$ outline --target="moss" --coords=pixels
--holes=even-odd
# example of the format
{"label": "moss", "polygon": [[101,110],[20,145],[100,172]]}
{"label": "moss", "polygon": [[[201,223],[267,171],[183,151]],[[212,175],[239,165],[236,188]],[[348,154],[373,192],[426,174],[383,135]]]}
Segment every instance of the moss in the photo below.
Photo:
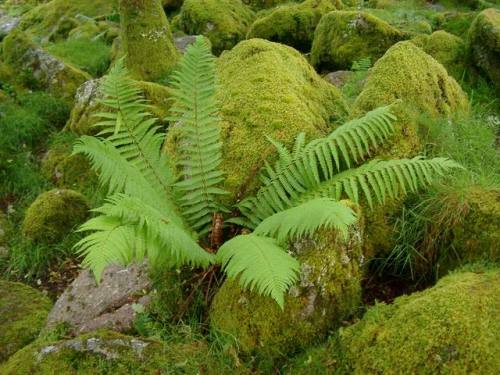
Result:
{"label": "moss", "polygon": [[18,100],[21,106],[34,114],[40,119],[47,124],[47,127],[51,127],[57,129],[61,129],[65,124],[69,116],[70,108],[66,102],[54,96],[41,91],[37,92],[29,92],[18,95]]}
{"label": "moss", "polygon": [[421,35],[413,39],[412,42],[434,58],[446,68],[447,72],[457,80],[459,80],[463,77],[466,67],[466,50],[465,42],[460,38],[444,31],[440,30],[430,35]]}
{"label": "moss", "polygon": [[52,0],[52,1],[41,4],[23,15],[20,22],[20,28],[26,31],[30,34],[37,40],[44,42],[66,39],[70,31],[82,23],[81,19],[87,17],[94,18],[111,14],[116,4],[116,1],[104,0],[82,1],[83,0]]}
{"label": "moss", "polygon": [[484,271],[455,273],[440,280],[436,286],[425,291],[397,298],[392,305],[378,304],[370,309],[359,323],[341,331],[342,344],[352,365],[352,374],[381,373],[385,374],[420,373],[467,374],[474,373],[495,374],[500,366],[500,356],[498,342],[500,331],[500,300],[498,296],[500,292],[500,274],[497,268]]}
{"label": "moss", "polygon": [[210,313],[211,329],[234,337],[237,341],[239,350],[245,355],[255,356],[259,367],[264,370],[272,366],[275,360],[281,360],[288,355],[305,348],[325,337],[330,329],[337,327],[341,321],[354,313],[360,304],[361,289],[360,285],[361,275],[360,266],[363,262],[361,251],[362,224],[360,223],[351,230],[350,240],[345,241],[334,231],[317,233],[313,239],[304,239],[290,246],[290,250],[295,253],[301,264],[300,282],[291,289],[285,297],[285,307],[282,311],[270,297],[264,297],[252,292],[242,290],[235,281],[226,280],[214,298]]}
{"label": "moss", "polygon": [[[232,51],[224,53],[218,61],[220,88],[217,93],[221,108],[223,147],[223,169],[227,174],[225,186],[235,200],[256,188],[257,180],[255,176],[262,164],[263,159],[275,154],[274,147],[267,141],[266,135],[291,146],[298,133],[303,132],[310,138],[328,133],[333,130],[335,121],[342,119],[346,114],[345,105],[338,90],[322,79],[299,53],[290,47],[259,39],[253,39],[239,43]],[[175,141],[175,136],[171,134],[170,142]]]}
{"label": "moss", "polygon": [[468,102],[467,97],[455,80],[449,76],[444,67],[420,49],[410,42],[399,42],[388,50],[386,54],[378,61],[371,70],[363,90],[354,104],[353,115],[357,116],[377,107],[393,103],[397,100],[402,101],[395,109],[398,120],[396,124],[396,133],[391,148],[383,154],[394,157],[406,157],[413,156],[421,150],[421,145],[418,136],[418,116],[425,114],[431,117],[450,117],[459,116],[468,110]]}
{"label": "moss", "polygon": [[24,219],[22,229],[23,235],[35,243],[54,243],[61,240],[77,225],[82,223],[87,217],[89,208],[85,197],[79,193],[71,190],[56,189],[44,193],[37,197],[37,198],[27,210]]}
{"label": "moss", "polygon": [[35,339],[45,324],[45,321],[51,307],[51,303],[48,298],[38,291],[26,285],[19,283],[0,280],[0,322],[0,330],[2,333],[0,336],[0,363],[8,358],[17,351]]}
{"label": "moss", "polygon": [[500,261],[500,249],[498,245],[500,242],[500,190],[496,189],[486,189],[475,186],[473,186],[454,196],[447,197],[447,200],[452,200],[457,201],[460,206],[464,207],[463,216],[458,220],[457,225],[451,228],[451,247],[453,251],[443,255],[439,261],[439,273],[444,274],[448,271],[466,263],[475,262],[481,260],[496,262]]}
{"label": "moss", "polygon": [[104,74],[108,68],[110,64],[111,47],[102,41],[101,40],[81,39],[71,39],[69,40],[62,41],[46,46],[46,50],[55,56],[74,65],[74,66],[87,72],[93,76],[100,76]]}
{"label": "moss", "polygon": [[500,90],[500,64],[497,63],[500,61],[500,10],[491,8],[483,11],[478,15],[471,25],[468,35],[468,47],[471,58],[475,64],[491,81],[496,88]]}
{"label": "moss", "polygon": [[159,0],[120,0],[121,32],[121,40],[123,52],[126,56],[126,66],[138,80],[153,81],[161,77],[171,70],[177,62],[179,57],[176,49],[174,45],[169,23]]}
{"label": "moss", "polygon": [[277,8],[259,18],[253,23],[248,32],[247,38],[261,38],[289,45],[301,51],[306,52],[310,50],[314,36],[314,32],[320,20],[326,13],[336,9],[341,9],[343,5],[341,1],[322,0],[308,0],[298,4],[284,5]]}
{"label": "moss", "polygon": [[114,374],[118,375],[141,374],[210,374],[233,373],[234,369],[219,362],[212,357],[208,346],[204,342],[176,343],[167,343],[128,336],[109,331],[99,331],[78,337],[74,339],[51,342],[36,342],[20,351],[10,358],[0,370],[3,375],[25,374],[56,375],[101,375]]}
{"label": "moss", "polygon": [[184,32],[191,35],[197,35],[202,34],[209,38],[212,44],[212,50],[214,54],[219,55],[223,50],[230,49],[241,40],[245,38],[248,28],[253,20],[254,16],[253,12],[239,0],[185,0],[181,9],[177,23],[177,27]]}
{"label": "moss", "polygon": [[272,8],[276,6],[293,2],[300,2],[300,0],[242,0],[243,3],[250,6],[252,9],[257,10],[267,9]]}
{"label": "moss", "polygon": [[328,14],[322,18],[316,30],[311,53],[311,62],[318,70],[336,70],[350,68],[353,62],[368,57],[374,62],[383,55],[387,49],[395,43],[403,39],[403,34],[385,22],[365,12],[337,11]]}

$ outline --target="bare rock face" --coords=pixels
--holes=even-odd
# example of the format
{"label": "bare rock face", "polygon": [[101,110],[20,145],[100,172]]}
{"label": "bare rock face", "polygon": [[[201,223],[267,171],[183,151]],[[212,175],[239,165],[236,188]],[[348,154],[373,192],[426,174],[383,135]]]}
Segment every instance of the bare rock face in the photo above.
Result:
{"label": "bare rock face", "polygon": [[110,266],[104,271],[101,283],[97,285],[94,275],[88,270],[83,270],[75,280],[61,296],[54,306],[47,319],[47,329],[52,328],[62,323],[68,325],[70,332],[76,335],[103,328],[107,328],[121,332],[130,331],[135,317],[134,304],[148,305],[150,299],[148,295],[151,285],[151,281],[148,275],[146,262],[139,265],[133,264],[127,268],[115,265]]}

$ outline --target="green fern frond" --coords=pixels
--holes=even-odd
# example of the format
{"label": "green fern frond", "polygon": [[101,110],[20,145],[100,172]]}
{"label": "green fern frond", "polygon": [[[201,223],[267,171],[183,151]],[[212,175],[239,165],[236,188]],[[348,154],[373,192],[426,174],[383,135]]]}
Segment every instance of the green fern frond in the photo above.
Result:
{"label": "green fern frond", "polygon": [[359,202],[362,193],[371,207],[375,198],[379,204],[383,204],[388,198],[395,198],[405,195],[408,191],[415,192],[420,188],[431,185],[436,176],[442,176],[451,169],[462,168],[460,164],[446,158],[436,158],[427,160],[419,156],[412,159],[388,160],[374,160],[358,168],[345,171],[340,173],[333,178],[323,182],[300,197],[299,201],[303,202],[320,197],[328,197],[338,200],[345,195],[355,202]]}
{"label": "green fern frond", "polygon": [[[78,251],[85,256],[83,263],[93,269],[97,278],[105,265],[117,261],[121,264],[127,264],[134,260],[140,261],[145,255],[153,263],[164,261],[174,267],[189,265],[205,267],[214,262],[214,256],[201,248],[193,237],[183,228],[178,225],[166,214],[136,198],[121,194],[108,198],[106,204],[94,211],[101,215],[91,219],[81,227],[79,231],[91,231],[94,232],[76,244]],[[117,232],[123,238],[115,238]]]}
{"label": "green fern frond", "polygon": [[351,70],[355,72],[364,72],[368,71],[371,67],[372,66],[371,59],[370,57],[366,57],[361,59],[354,61],[352,65]]}
{"label": "green fern frond", "polygon": [[266,163],[261,179],[262,185],[255,197],[245,200],[238,206],[244,216],[248,218],[250,225],[254,227],[267,217],[282,210],[292,207],[292,201],[297,199],[302,194],[315,187],[323,181],[330,179],[346,167],[350,168],[353,162],[359,163],[388,140],[394,131],[393,123],[397,118],[393,115],[391,106],[384,106],[371,111],[361,118],[350,121],[332,132],[328,137],[317,139],[305,145],[305,138],[303,134],[299,135],[292,152],[288,151],[281,143],[270,140],[277,149],[279,158],[274,167]]}
{"label": "green fern frond", "polygon": [[[117,154],[123,159],[121,164],[126,162],[146,179],[155,191],[157,196],[162,198],[170,207],[174,207],[170,199],[171,195],[171,186],[174,180],[165,156],[161,152],[161,148],[164,138],[164,134],[160,132],[155,119],[148,113],[149,108],[135,82],[130,77],[127,70],[124,66],[123,60],[119,60],[103,81],[101,90],[105,98],[100,101],[108,111],[96,114],[102,120],[94,125],[99,128],[98,140],[105,139],[108,144],[105,148],[109,151],[111,146],[116,149],[114,161],[117,161]],[[102,162],[98,165],[93,163],[94,169],[107,176],[106,180],[111,189],[110,193],[124,192],[127,184],[123,182],[124,178],[128,180],[134,178],[136,174],[123,176],[123,171],[110,163]],[[96,161],[101,158],[97,155],[104,149],[95,142],[91,142],[87,137],[78,142],[74,152],[86,154],[92,160]]]}
{"label": "green fern frond", "polygon": [[179,202],[183,214],[186,219],[195,230],[205,233],[209,230],[214,212],[224,210],[217,201],[220,195],[227,193],[218,186],[224,181],[224,175],[220,168],[222,161],[222,146],[218,114],[219,109],[215,97],[216,84],[215,63],[215,57],[211,54],[210,49],[204,38],[200,36],[193,45],[189,46],[185,55],[177,71],[173,73],[172,94],[175,101],[170,111],[173,115],[168,119],[180,125],[179,157],[177,163],[181,170],[181,180],[174,185],[181,192]]}
{"label": "green fern frond", "polygon": [[300,205],[278,213],[271,216],[262,221],[253,232],[258,235],[276,238],[279,243],[285,243],[291,240],[312,236],[318,230],[322,228],[327,229],[334,228],[340,232],[344,237],[348,237],[348,227],[356,222],[356,216],[353,210],[341,203],[332,199],[326,198],[321,198],[308,201]]}
{"label": "green fern frond", "polygon": [[217,259],[230,279],[237,280],[244,288],[248,288],[257,292],[262,295],[271,296],[283,310],[284,304],[284,295],[289,288],[297,281],[300,268],[299,262],[278,245],[274,239],[267,237],[263,237],[253,234],[248,235],[241,235],[234,238],[225,243],[219,250],[217,254]]}

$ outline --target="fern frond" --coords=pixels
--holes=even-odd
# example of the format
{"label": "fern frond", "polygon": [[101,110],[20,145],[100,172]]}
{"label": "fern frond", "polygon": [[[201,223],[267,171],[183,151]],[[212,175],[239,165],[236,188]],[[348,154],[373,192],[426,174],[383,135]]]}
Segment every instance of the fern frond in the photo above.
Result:
{"label": "fern frond", "polygon": [[256,235],[271,237],[277,239],[279,243],[285,243],[291,240],[303,237],[312,236],[317,230],[322,228],[326,229],[335,228],[346,238],[348,234],[348,229],[356,220],[356,216],[353,210],[341,203],[332,199],[326,198],[318,198],[306,202],[300,205],[278,213],[263,220],[254,231]]}
{"label": "fern frond", "polygon": [[300,268],[299,262],[278,245],[274,239],[267,237],[263,237],[253,234],[248,235],[241,235],[234,238],[225,243],[219,250],[217,254],[217,259],[221,264],[228,277],[238,281],[241,286],[257,292],[262,295],[271,296],[283,310],[285,292],[297,281]]}
{"label": "fern frond", "polygon": [[366,57],[361,59],[354,61],[351,67],[351,70],[355,72],[364,72],[368,71],[371,67],[372,66],[371,59],[370,57]]}
{"label": "fern frond", "polygon": [[346,167],[350,168],[353,162],[359,163],[388,140],[394,131],[393,124],[396,118],[393,114],[390,106],[384,106],[371,111],[361,118],[350,121],[332,132],[328,137],[317,139],[305,145],[305,136],[300,134],[291,154],[282,144],[272,141],[278,151],[278,160],[273,167],[266,163],[261,179],[262,185],[255,197],[246,200],[239,204],[239,209],[254,227],[267,217],[282,210],[292,206],[291,202],[307,191],[315,187],[323,181],[330,179]]}
{"label": "fern frond", "polygon": [[[124,66],[123,60],[119,60],[104,79],[101,89],[105,98],[99,101],[110,111],[96,114],[102,120],[94,125],[100,129],[98,136],[101,140],[105,139],[109,144],[106,148],[114,147],[121,158],[143,176],[162,199],[168,203],[170,207],[174,207],[171,201],[171,186],[173,182],[173,175],[166,160],[166,156],[161,153],[161,147],[165,136],[160,132],[155,119],[151,117],[148,106],[135,82],[131,79],[127,70]],[[111,184],[111,193],[124,192],[127,185],[124,180],[128,181],[138,174],[123,176],[124,172],[111,163],[102,162],[93,166],[99,173],[107,176],[107,182]],[[75,152],[86,153],[92,160],[97,160],[96,152],[97,142],[90,142],[88,138],[78,142]],[[87,148],[90,144],[94,148]]]}
{"label": "fern frond", "polygon": [[105,265],[114,262],[122,264],[127,264],[134,260],[140,260],[146,256],[153,263],[164,261],[175,267],[189,265],[205,267],[214,262],[214,256],[201,248],[193,237],[183,228],[175,223],[168,215],[136,198],[121,194],[109,198],[106,204],[94,211],[101,215],[91,219],[81,227],[79,231],[92,231],[92,233],[75,245],[79,252],[85,256],[83,264],[91,268],[98,278]]}
{"label": "fern frond", "polygon": [[363,194],[371,208],[375,198],[380,205],[390,198],[396,198],[404,195],[409,191],[415,192],[420,188],[432,184],[436,176],[442,176],[451,169],[462,168],[460,164],[446,158],[425,159],[419,156],[412,159],[388,160],[374,160],[358,168],[345,171],[340,173],[333,178],[323,182],[300,197],[299,202],[306,202],[311,199],[322,197],[329,197],[337,200],[346,195],[350,199],[355,202],[359,202],[361,193]]}
{"label": "fern frond", "polygon": [[200,36],[193,45],[189,46],[181,62],[177,71],[173,73],[172,94],[175,102],[170,110],[172,114],[169,120],[174,121],[180,125],[179,157],[176,162],[181,168],[181,179],[174,185],[181,192],[179,201],[183,215],[194,229],[204,233],[209,230],[212,219],[213,213],[223,209],[218,202],[218,197],[227,193],[218,186],[224,179],[223,172],[219,169],[222,162],[222,143],[220,137],[220,131],[217,102],[215,98],[216,83],[215,64],[215,57],[211,54],[210,49],[204,38]]}

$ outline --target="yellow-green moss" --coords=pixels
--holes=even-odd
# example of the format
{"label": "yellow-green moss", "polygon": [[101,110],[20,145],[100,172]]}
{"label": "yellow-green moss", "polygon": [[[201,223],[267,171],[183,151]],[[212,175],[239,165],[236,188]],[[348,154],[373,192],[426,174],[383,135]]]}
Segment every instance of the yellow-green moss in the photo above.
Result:
{"label": "yellow-green moss", "polygon": [[35,243],[55,243],[62,239],[76,226],[84,222],[88,214],[89,206],[84,196],[76,191],[60,189],[56,189],[41,194],[31,205],[26,212],[22,227],[23,235]]}
{"label": "yellow-green moss", "polygon": [[445,31],[439,30],[430,35],[421,35],[411,40],[412,42],[434,58],[446,68],[447,72],[457,80],[459,80],[463,77],[466,66],[466,57],[465,42],[460,38]]}
{"label": "yellow-green moss", "polygon": [[468,49],[472,60],[476,66],[480,68],[496,87],[499,90],[500,88],[500,10],[491,8],[483,11],[479,14],[473,22],[469,30],[468,37]]}
{"label": "yellow-green moss", "polygon": [[140,80],[153,81],[162,77],[170,71],[178,61],[179,57],[178,53],[174,45],[169,23],[161,4],[161,0],[120,0],[121,32],[121,47],[126,57],[126,65],[134,77]]}
{"label": "yellow-green moss", "polygon": [[360,305],[361,291],[361,272],[360,267],[363,262],[361,251],[362,223],[351,229],[351,240],[344,242],[336,232],[321,231],[312,239],[304,239],[290,246],[290,250],[295,253],[301,264],[300,280],[285,297],[285,306],[283,311],[270,297],[264,297],[252,292],[242,290],[235,281],[226,280],[214,298],[210,313],[211,330],[225,334],[229,334],[237,340],[239,349],[244,355],[257,357],[258,367],[264,369],[269,368],[275,360],[281,360],[290,354],[314,344],[326,336],[329,329],[337,327],[342,320],[353,314]]}
{"label": "yellow-green moss", "polygon": [[106,375],[113,374],[117,375],[144,374],[215,374],[234,373],[234,369],[212,357],[208,346],[205,342],[175,343],[167,343],[128,336],[109,331],[99,331],[64,341],[43,341],[35,342],[17,353],[8,360],[0,370],[3,375],[35,374],[42,375]]}
{"label": "yellow-green moss", "polygon": [[373,63],[384,54],[387,49],[397,42],[403,39],[403,34],[384,21],[365,12],[351,11],[334,11],[324,16],[319,23],[315,33],[311,53],[311,62],[318,70],[336,70],[350,68],[353,62],[365,58],[370,58]]}
{"label": "yellow-green moss", "polygon": [[305,132],[310,139],[331,132],[335,127],[334,123],[346,115],[345,105],[338,90],[321,78],[300,54],[292,48],[286,46],[260,39],[253,39],[239,43],[232,51],[225,52],[218,60],[218,68],[220,87],[217,94],[221,107],[223,150],[223,169],[227,174],[225,186],[235,200],[255,188],[258,182],[255,176],[262,165],[264,158],[275,156],[275,148],[267,141],[266,135],[291,146],[298,133]]}
{"label": "yellow-green moss", "polygon": [[496,374],[500,366],[500,347],[497,342],[500,332],[500,274],[497,268],[478,272],[467,272],[455,273],[440,280],[436,286],[425,291],[397,298],[392,305],[378,304],[370,309],[359,323],[341,331],[342,344],[352,365],[352,374],[473,374]]}
{"label": "yellow-green moss", "polygon": [[49,299],[40,292],[26,285],[19,283],[0,280],[0,363],[8,358],[17,351],[35,339],[45,324],[45,321],[51,307],[51,303]]}
{"label": "yellow-green moss", "polygon": [[212,44],[212,50],[216,55],[220,54],[223,50],[230,49],[241,40],[244,39],[248,29],[254,18],[254,13],[239,0],[185,0],[181,9],[177,22],[177,27],[184,32],[191,35],[197,35],[202,34],[209,38]]}
{"label": "yellow-green moss", "polygon": [[82,23],[82,16],[93,18],[112,14],[116,4],[116,0],[94,0],[90,1],[74,0],[54,0],[38,5],[22,16],[20,23],[20,28],[27,31],[36,39],[44,42],[65,39],[68,35],[70,31]]}
{"label": "yellow-green moss", "polygon": [[248,32],[247,38],[260,38],[286,44],[305,52],[309,52],[314,36],[314,32],[320,20],[326,13],[336,9],[341,9],[343,6],[340,0],[335,1],[329,0],[307,0],[299,4],[294,4],[281,6],[265,14],[253,23]]}

